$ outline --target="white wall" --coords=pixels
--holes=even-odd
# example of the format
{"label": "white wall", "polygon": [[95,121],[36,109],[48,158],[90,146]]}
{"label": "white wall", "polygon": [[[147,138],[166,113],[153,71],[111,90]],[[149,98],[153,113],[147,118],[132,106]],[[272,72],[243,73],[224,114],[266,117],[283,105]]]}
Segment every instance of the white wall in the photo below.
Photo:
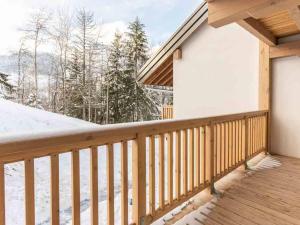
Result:
{"label": "white wall", "polygon": [[236,113],[250,111],[254,111],[258,109],[258,52],[258,40],[242,28],[235,24],[216,29],[211,27],[204,23],[182,46],[183,55],[182,59],[174,62],[174,108],[175,118],[203,117],[205,116]]}
{"label": "white wall", "polygon": [[273,109],[272,114],[272,131],[271,146],[272,152],[289,156],[300,157],[300,86],[300,57],[289,57],[287,58],[277,59],[272,61],[273,80],[272,105]]}

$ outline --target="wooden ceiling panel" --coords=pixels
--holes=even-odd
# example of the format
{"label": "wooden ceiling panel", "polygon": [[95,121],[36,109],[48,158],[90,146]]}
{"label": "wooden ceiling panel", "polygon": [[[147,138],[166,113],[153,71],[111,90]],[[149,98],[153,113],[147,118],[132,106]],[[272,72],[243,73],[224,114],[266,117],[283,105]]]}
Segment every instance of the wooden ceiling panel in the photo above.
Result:
{"label": "wooden ceiling panel", "polygon": [[288,36],[300,33],[300,31],[296,23],[291,17],[289,11],[285,10],[283,10],[269,16],[259,19],[260,23],[267,29],[272,32],[273,35],[279,38]]}
{"label": "wooden ceiling panel", "polygon": [[164,61],[156,70],[155,72],[150,75],[144,83],[150,85],[159,85],[170,86],[164,82],[167,80],[169,80],[168,81],[173,79],[173,57],[172,55]]}

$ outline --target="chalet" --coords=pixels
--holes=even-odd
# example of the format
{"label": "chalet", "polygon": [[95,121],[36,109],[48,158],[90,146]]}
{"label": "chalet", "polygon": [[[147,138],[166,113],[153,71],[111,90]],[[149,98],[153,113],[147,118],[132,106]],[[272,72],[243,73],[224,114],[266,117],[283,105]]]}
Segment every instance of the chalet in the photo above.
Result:
{"label": "chalet", "polygon": [[[188,224],[262,224],[300,224],[299,180],[300,176],[300,137],[298,137],[300,126],[299,112],[300,62],[300,23],[299,0],[207,0],[193,13],[157,53],[150,59],[140,71],[139,78],[141,82],[151,85],[174,86],[174,119],[146,122],[112,125],[93,128],[47,133],[36,135],[0,137],[0,224],[4,224],[7,217],[5,209],[5,180],[4,165],[13,162],[24,162],[25,225],[35,225],[35,159],[48,156],[50,163],[50,221],[52,225],[60,225],[60,203],[59,155],[68,152],[71,156],[72,224],[78,225],[82,224],[80,197],[80,152],[87,149],[90,154],[90,202],[90,224],[95,225],[105,221],[109,225],[116,224],[116,218],[120,218],[121,224],[147,225],[156,222],[186,202],[199,198],[201,194],[208,190],[216,198],[204,211],[188,214],[192,219]],[[100,210],[106,210],[107,218],[99,218],[99,194],[98,161],[99,151],[106,151],[106,167],[107,205]],[[242,178],[231,182],[229,189],[219,184],[238,170],[242,172]],[[120,198],[116,198],[115,187],[115,171],[120,169]],[[259,157],[273,163],[259,166],[252,163]],[[116,210],[116,201],[120,202],[120,210]],[[120,152],[119,158],[114,156]],[[120,151],[115,150],[119,146]]]}

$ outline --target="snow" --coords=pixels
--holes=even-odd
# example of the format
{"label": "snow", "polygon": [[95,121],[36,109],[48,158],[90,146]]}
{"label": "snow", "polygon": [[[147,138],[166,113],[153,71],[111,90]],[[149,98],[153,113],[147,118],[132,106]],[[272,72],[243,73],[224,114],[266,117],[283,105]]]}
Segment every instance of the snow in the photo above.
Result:
{"label": "snow", "polygon": [[32,133],[37,133],[41,131],[50,131],[71,129],[78,128],[98,127],[99,125],[91,123],[81,120],[69,117],[63,115],[57,114],[34,108],[29,107],[6,100],[0,98],[0,120],[1,124],[0,129],[0,135],[3,134],[9,135],[9,134]]}
{"label": "snow", "polygon": [[[76,129],[97,128],[99,125],[57,114],[17,104],[6,100],[0,99],[0,139],[22,135],[26,136],[39,133],[64,131],[70,129]],[[24,200],[24,162],[18,162],[11,164],[5,164],[6,200],[6,219],[7,225],[23,225],[25,217]],[[36,224],[41,225],[50,225],[50,157],[35,159],[35,206]],[[60,169],[59,178],[60,184],[59,188],[60,192],[60,225],[72,225],[71,216],[72,216],[71,197],[71,153],[64,153],[59,156]],[[81,225],[90,224],[90,209],[89,205],[90,199],[90,182],[89,178],[90,166],[90,159],[89,150],[80,150],[80,189],[81,211]],[[101,146],[98,149],[98,166],[99,202],[99,224],[106,224],[107,212],[107,206],[106,195],[107,197],[106,154],[105,147]],[[120,151],[121,147],[119,142],[114,145],[114,178],[115,200],[115,224],[120,224],[121,197],[120,192],[121,182]],[[131,171],[132,165],[132,143],[128,141],[128,166],[129,202],[131,202],[132,194],[132,175]],[[158,199],[158,150],[156,153],[156,199]],[[168,218],[168,215],[155,223],[157,225],[164,224],[164,220]],[[132,208],[129,204],[129,215],[130,223]],[[147,159],[147,175],[146,179],[148,180],[148,156]],[[156,140],[156,149],[158,149],[158,140]],[[174,210],[179,212],[182,206]],[[165,151],[165,159],[167,159],[167,151]],[[147,203],[150,196],[147,194]],[[147,142],[147,152],[148,150],[149,142]],[[168,166],[166,161],[165,166]],[[175,212],[170,212],[169,215]],[[149,191],[147,186],[147,192]]]}

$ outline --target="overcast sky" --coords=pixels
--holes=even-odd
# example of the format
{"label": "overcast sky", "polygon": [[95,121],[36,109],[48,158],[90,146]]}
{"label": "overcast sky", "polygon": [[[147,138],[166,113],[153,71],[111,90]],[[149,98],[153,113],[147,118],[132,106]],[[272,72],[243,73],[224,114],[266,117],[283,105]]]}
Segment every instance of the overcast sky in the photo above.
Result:
{"label": "overcast sky", "polygon": [[21,33],[17,30],[25,24],[32,11],[41,8],[49,8],[49,10],[54,11],[60,8],[68,9],[71,12],[83,7],[94,12],[96,20],[104,25],[103,30],[106,41],[110,40],[116,30],[125,31],[128,22],[133,20],[137,15],[146,26],[146,31],[151,43],[152,47],[162,44],[182,23],[195,9],[203,0],[116,0],[0,0],[0,54],[7,54],[8,50],[16,48]]}

